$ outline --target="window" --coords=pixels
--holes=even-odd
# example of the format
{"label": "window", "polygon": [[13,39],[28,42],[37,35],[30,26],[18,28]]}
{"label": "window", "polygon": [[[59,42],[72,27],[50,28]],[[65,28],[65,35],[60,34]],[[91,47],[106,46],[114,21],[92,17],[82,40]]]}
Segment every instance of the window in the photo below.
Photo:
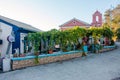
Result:
{"label": "window", "polygon": [[96,20],[98,23],[99,19],[99,16],[96,16]]}

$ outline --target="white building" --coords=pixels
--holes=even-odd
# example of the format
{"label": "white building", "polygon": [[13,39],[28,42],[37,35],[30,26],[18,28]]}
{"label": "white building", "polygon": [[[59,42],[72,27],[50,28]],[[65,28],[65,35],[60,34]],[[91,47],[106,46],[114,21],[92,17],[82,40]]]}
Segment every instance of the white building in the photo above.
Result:
{"label": "white building", "polygon": [[[37,32],[42,31],[32,26],[18,21],[14,20],[1,16],[0,17],[0,47],[1,57],[3,57],[7,55],[5,54],[15,53],[15,49],[18,49],[19,51],[19,53],[23,53],[24,51],[25,44],[24,41],[24,37],[28,34],[26,33]],[[11,43],[7,40],[8,38],[12,40],[13,39],[15,40]],[[13,37],[14,36],[15,37],[10,38],[10,37],[11,33]]]}

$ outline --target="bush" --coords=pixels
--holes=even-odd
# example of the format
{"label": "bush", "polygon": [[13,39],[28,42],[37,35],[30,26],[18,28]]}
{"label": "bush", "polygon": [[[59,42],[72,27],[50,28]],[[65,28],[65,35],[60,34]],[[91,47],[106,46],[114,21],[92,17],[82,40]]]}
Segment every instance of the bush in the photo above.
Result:
{"label": "bush", "polygon": [[115,44],[114,40],[111,40],[111,41],[110,45],[114,45]]}

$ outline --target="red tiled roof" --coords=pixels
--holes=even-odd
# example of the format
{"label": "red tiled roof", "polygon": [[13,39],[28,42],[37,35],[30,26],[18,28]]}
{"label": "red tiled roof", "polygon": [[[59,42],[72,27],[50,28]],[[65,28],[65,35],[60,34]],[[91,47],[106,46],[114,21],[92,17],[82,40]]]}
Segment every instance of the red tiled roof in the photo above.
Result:
{"label": "red tiled roof", "polygon": [[74,26],[89,26],[91,25],[83,21],[79,20],[75,18],[73,19],[72,19],[69,21],[59,26],[61,27]]}

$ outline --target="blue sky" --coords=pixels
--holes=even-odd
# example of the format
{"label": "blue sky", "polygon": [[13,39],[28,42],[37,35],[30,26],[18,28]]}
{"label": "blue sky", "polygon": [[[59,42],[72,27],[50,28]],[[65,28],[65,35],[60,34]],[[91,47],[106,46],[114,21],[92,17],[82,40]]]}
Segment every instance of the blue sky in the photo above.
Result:
{"label": "blue sky", "polygon": [[91,23],[92,21],[92,14],[97,10],[99,10],[104,16],[104,13],[107,9],[112,8],[111,5],[114,7],[118,4],[120,4],[120,0],[0,0],[0,15],[8,17],[12,19],[14,19],[31,25],[45,31],[55,28],[58,29],[60,28],[58,26],[69,20],[73,18],[76,18],[86,22]]}

